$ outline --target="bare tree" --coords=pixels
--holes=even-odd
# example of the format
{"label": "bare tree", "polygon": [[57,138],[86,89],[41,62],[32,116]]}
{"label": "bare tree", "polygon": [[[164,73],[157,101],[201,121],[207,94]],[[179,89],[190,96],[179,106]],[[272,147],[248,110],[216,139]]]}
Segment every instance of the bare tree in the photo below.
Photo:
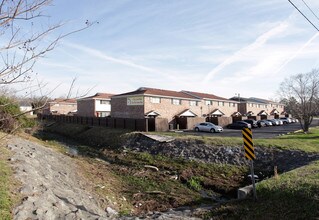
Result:
{"label": "bare tree", "polygon": [[280,92],[281,98],[285,100],[287,105],[288,105],[293,116],[300,120],[300,123],[304,132],[309,132],[309,127],[312,122],[313,118],[318,111],[319,107],[318,99],[319,95],[319,70],[315,69],[310,72],[293,75],[282,82],[280,86]]}
{"label": "bare tree", "polygon": [[42,13],[42,9],[51,4],[52,0],[0,0],[0,57],[2,64],[0,67],[0,85],[20,82],[24,82],[31,79],[32,70],[37,60],[48,52],[54,49],[60,39],[69,35],[87,28],[93,24],[87,20],[85,22],[84,27],[61,35],[51,40],[46,36],[63,25],[62,24],[48,25],[43,25],[42,21],[45,16]]}
{"label": "bare tree", "polygon": [[75,87],[76,83],[77,79],[78,81],[78,76],[75,76],[72,80],[72,81],[69,88],[68,93],[66,97],[66,99],[75,98],[75,99],[80,98],[82,98],[87,95],[94,89],[96,85],[93,86],[84,90],[82,89],[81,93],[80,90],[80,88],[77,89],[75,94],[73,94],[73,91]]}
{"label": "bare tree", "polygon": [[[43,9],[52,4],[52,0],[0,0],[0,90],[1,96],[8,97],[5,93],[3,88],[14,83],[23,83],[38,79],[33,72],[33,68],[38,59],[44,56],[45,54],[54,49],[59,41],[67,36],[85,29],[98,22],[90,22],[87,20],[83,22],[83,26],[66,33],[61,34],[55,37],[50,36],[64,24],[60,23],[52,25],[47,23],[49,17],[43,14]],[[30,96],[34,99],[33,104],[35,109],[40,109],[44,107],[49,98],[49,93],[43,94],[42,89],[45,84],[36,81],[37,89],[32,86],[28,88]],[[14,120],[25,113],[14,113],[9,116],[4,110],[12,101],[0,103],[0,122],[4,127],[6,122],[12,124],[11,119]],[[41,92],[39,99],[33,94],[37,91]]]}

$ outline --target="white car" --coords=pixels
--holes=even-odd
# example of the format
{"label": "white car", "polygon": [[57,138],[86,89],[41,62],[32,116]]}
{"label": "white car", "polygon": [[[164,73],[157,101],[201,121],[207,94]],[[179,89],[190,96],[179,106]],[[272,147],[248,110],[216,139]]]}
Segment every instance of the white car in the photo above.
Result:
{"label": "white car", "polygon": [[223,130],[224,129],[220,126],[214,124],[210,122],[204,122],[202,123],[196,124],[194,130],[197,131],[203,131],[215,133],[216,132],[222,132]]}

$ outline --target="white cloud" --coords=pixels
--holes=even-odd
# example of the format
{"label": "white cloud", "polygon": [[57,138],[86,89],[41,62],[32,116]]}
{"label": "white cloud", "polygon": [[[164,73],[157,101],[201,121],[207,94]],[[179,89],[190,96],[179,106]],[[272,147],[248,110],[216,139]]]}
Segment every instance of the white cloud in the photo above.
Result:
{"label": "white cloud", "polygon": [[241,61],[243,57],[248,56],[254,51],[258,49],[264,45],[269,39],[278,35],[285,31],[288,27],[289,26],[287,22],[283,22],[274,28],[258,37],[253,43],[243,48],[236,52],[221,63],[211,71],[207,74],[203,81],[203,83],[208,82],[217,74],[226,67],[236,62],[240,62]]}

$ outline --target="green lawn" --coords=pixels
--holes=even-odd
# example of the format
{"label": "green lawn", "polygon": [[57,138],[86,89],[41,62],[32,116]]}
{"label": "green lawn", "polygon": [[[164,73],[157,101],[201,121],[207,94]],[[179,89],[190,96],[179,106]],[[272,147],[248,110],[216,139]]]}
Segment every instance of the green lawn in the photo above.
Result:
{"label": "green lawn", "polygon": [[263,181],[257,185],[257,202],[250,199],[228,203],[212,210],[212,212],[203,217],[207,218],[214,217],[214,219],[317,219],[319,216],[319,160],[306,166],[294,170],[281,175],[277,178],[273,178]]}
{"label": "green lawn", "polygon": [[0,219],[3,220],[7,220],[11,219],[11,214],[10,210],[11,210],[12,203],[9,192],[9,185],[10,181],[9,180],[11,175],[11,171],[7,163],[6,162],[6,158],[8,154],[7,148],[6,150],[2,144],[0,146]]}
{"label": "green lawn", "polygon": [[[282,149],[301,150],[307,152],[319,152],[319,127],[314,127],[316,128],[311,128],[309,134],[299,133],[294,133],[270,139],[254,139],[254,145],[262,147],[274,147]],[[170,132],[160,133],[158,131],[158,134],[174,136],[176,138],[183,139],[198,140],[204,143],[209,144],[215,146],[240,146],[244,143],[241,137],[222,137],[204,136],[188,135],[184,133],[168,133]]]}

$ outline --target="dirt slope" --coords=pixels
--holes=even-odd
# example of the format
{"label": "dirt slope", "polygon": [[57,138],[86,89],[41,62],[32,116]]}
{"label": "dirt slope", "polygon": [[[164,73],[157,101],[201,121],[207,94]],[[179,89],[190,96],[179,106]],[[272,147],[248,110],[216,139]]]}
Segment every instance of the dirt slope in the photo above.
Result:
{"label": "dirt slope", "polygon": [[62,154],[33,142],[28,141],[17,137],[12,137],[7,147],[15,153],[11,160],[15,170],[15,175],[18,180],[22,182],[22,186],[20,192],[24,197],[23,202],[14,209],[14,219],[109,219],[108,213],[100,208],[94,196],[88,192],[85,187],[87,183],[77,173],[78,169],[72,159]]}

